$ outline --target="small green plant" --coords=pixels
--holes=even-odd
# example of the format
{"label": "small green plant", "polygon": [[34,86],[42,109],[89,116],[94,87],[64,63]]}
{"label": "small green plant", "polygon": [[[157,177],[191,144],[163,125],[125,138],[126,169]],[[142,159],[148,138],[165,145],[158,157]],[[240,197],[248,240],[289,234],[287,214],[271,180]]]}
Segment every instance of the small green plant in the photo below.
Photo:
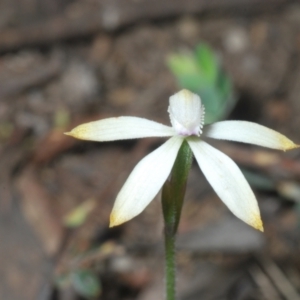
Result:
{"label": "small green plant", "polygon": [[88,299],[94,298],[99,296],[101,293],[101,286],[96,274],[93,271],[85,269],[87,270],[77,270],[71,274],[70,278],[73,286],[74,288],[78,293],[80,295]]}
{"label": "small green plant", "polygon": [[101,283],[97,275],[93,270],[87,269],[82,269],[78,268],[69,273],[64,274],[56,277],[55,280],[56,284],[59,289],[63,289],[71,286],[79,295],[85,299],[94,299],[100,295],[102,290]]}
{"label": "small green plant", "polygon": [[234,95],[232,83],[230,78],[222,69],[216,56],[210,47],[206,44],[198,44],[193,52],[178,54],[171,54],[167,59],[168,67],[175,76],[180,87],[187,89],[200,96],[206,109],[205,120],[205,124],[208,124],[225,119],[231,111],[235,104],[237,99]]}

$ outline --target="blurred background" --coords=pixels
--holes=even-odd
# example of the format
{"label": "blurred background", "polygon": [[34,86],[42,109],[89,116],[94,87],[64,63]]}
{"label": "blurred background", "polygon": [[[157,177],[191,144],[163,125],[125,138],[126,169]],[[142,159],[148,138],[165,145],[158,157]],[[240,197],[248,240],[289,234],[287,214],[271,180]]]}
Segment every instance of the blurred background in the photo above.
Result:
{"label": "blurred background", "polygon": [[[139,216],[124,225],[112,229],[108,228],[109,215],[116,196],[132,169],[139,160],[162,143],[163,139],[149,139],[108,143],[81,142],[62,134],[79,124],[107,117],[126,115],[145,117],[168,125],[168,97],[185,87],[201,95],[206,107],[206,123],[224,119],[233,119],[253,121],[277,130],[300,143],[300,2],[287,0],[150,0],[0,0],[0,300],[75,300],[92,299],[115,300],[143,300],[162,299],[164,295],[162,225],[159,197]],[[234,159],[243,171],[257,196],[266,233],[257,232],[234,217],[212,190],[196,164],[192,166],[178,236],[178,292],[182,300],[213,299],[245,300],[251,299],[300,300],[300,152],[296,150],[285,153],[240,144],[213,141],[214,145]]]}

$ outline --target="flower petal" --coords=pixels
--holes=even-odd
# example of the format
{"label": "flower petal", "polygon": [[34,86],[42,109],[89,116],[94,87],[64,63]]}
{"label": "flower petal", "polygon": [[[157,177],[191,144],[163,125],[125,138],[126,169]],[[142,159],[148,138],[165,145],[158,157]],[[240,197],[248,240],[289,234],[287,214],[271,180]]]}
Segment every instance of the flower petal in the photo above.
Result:
{"label": "flower petal", "polygon": [[273,130],[258,124],[250,122],[244,121],[221,121],[208,126],[205,129],[205,136],[212,138],[228,140],[247,143],[253,144],[266,147],[275,149],[284,150],[284,151],[299,147],[300,146],[293,143],[293,142],[283,135]]}
{"label": "flower petal", "polygon": [[103,141],[109,141],[129,139],[148,137],[164,137],[171,136],[175,134],[174,128],[153,121],[142,118],[134,117],[114,117],[88,123],[83,124],[78,126],[66,134],[82,140]]}
{"label": "flower petal", "polygon": [[198,135],[198,136],[202,133],[202,129],[204,121],[204,107],[202,106],[200,97],[196,94],[184,89],[172,96],[171,96],[169,100],[170,104],[168,110],[170,116],[170,120],[173,127],[179,135],[187,136],[194,135]]}
{"label": "flower petal", "polygon": [[263,231],[263,227],[257,202],[252,190],[238,167],[228,156],[204,142],[198,140],[189,139],[188,142],[202,171],[217,194],[225,204],[232,212],[236,216],[248,224],[259,230]]}
{"label": "flower petal", "polygon": [[136,166],[125,183],[118,195],[113,208],[110,218],[110,227],[118,225],[131,219],[143,211],[146,206],[152,201],[161,188],[168,177],[172,168],[179,149],[183,141],[182,138],[176,136],[171,138],[161,146],[141,160]]}

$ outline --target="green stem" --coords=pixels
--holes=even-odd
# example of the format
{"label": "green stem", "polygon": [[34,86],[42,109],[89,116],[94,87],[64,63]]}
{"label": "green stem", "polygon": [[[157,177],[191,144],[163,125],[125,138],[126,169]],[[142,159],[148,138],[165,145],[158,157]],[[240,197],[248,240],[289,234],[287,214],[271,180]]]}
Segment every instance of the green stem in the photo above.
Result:
{"label": "green stem", "polygon": [[166,300],[172,300],[176,299],[176,286],[175,288],[176,280],[176,273],[175,252],[175,235],[171,235],[165,234],[165,260],[166,292]]}
{"label": "green stem", "polygon": [[164,230],[165,244],[166,284],[166,300],[176,300],[176,290],[175,286],[176,280],[175,253],[175,238],[179,222],[185,193],[187,180],[192,161],[192,152],[186,141],[184,141],[179,151],[172,170],[170,181],[168,181],[164,184],[162,192],[162,204],[165,226]]}

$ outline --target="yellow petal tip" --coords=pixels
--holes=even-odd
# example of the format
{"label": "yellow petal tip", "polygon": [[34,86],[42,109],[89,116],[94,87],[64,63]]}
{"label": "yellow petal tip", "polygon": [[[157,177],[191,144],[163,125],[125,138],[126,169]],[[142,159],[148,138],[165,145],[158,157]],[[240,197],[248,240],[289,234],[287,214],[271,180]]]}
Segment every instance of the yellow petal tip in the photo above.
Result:
{"label": "yellow petal tip", "polygon": [[85,124],[83,124],[78,126],[74,128],[69,132],[65,132],[64,134],[70,136],[71,136],[78,139],[85,140],[89,140],[89,137],[87,133],[90,128],[89,123]]}
{"label": "yellow petal tip", "polygon": [[109,224],[109,228],[112,228],[116,226],[116,225],[110,222]]}
{"label": "yellow petal tip", "polygon": [[283,144],[283,151],[292,150],[300,147],[300,145],[296,144],[290,140],[285,141],[287,140],[285,140],[282,144]]}
{"label": "yellow petal tip", "polygon": [[262,224],[261,227],[260,227],[256,229],[262,232],[264,232],[264,229]]}
{"label": "yellow petal tip", "polygon": [[264,232],[263,224],[261,219],[259,215],[258,217],[256,217],[254,221],[251,225],[253,227],[258,230],[262,232]]}
{"label": "yellow petal tip", "polygon": [[70,136],[74,136],[72,134],[72,132],[64,132],[64,135]]}
{"label": "yellow petal tip", "polygon": [[110,228],[120,225],[125,222],[127,221],[125,220],[124,220],[117,215],[116,213],[112,212],[110,216],[109,228]]}

